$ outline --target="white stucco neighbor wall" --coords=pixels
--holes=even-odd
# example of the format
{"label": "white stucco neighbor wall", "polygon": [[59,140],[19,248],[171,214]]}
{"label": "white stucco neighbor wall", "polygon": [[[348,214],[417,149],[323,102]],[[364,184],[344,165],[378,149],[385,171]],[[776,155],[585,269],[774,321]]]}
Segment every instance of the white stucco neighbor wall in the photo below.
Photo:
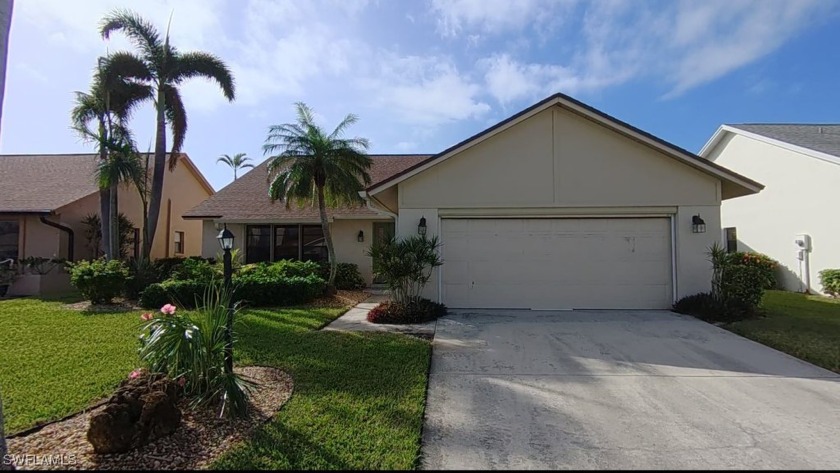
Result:
{"label": "white stucco neighbor wall", "polygon": [[[634,213],[661,216],[664,212],[674,218],[676,298],[710,290],[711,268],[706,255],[709,246],[720,239],[720,181],[657,151],[559,107],[544,111],[398,184],[400,209],[397,232],[401,238],[416,234],[419,218],[426,217],[429,235],[439,235],[441,218],[456,210],[468,215],[471,211],[484,216],[522,216],[534,215],[563,217],[587,211],[596,216]],[[703,234],[692,234],[691,217],[698,214],[705,220],[707,231]],[[437,300],[439,296],[438,279],[436,275],[426,288],[425,296]]]}
{"label": "white stucco neighbor wall", "polygon": [[730,134],[709,152],[709,158],[728,168],[762,182],[767,187],[758,194],[725,201],[722,206],[722,227],[737,227],[738,249],[763,253],[779,261],[781,281],[785,289],[799,291],[804,289],[804,274],[800,272],[800,264],[796,256],[795,235],[805,233],[812,236],[813,251],[810,256],[810,275],[812,291],[821,291],[818,274],[822,269],[840,267],[840,220],[833,218],[831,204],[835,202],[840,181],[840,166],[748,137]]}

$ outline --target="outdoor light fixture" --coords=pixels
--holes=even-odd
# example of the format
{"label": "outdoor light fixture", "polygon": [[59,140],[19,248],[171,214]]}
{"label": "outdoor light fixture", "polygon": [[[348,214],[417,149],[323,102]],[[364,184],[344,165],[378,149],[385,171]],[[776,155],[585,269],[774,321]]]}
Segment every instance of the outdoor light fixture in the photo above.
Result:
{"label": "outdoor light fixture", "polygon": [[217,237],[221,247],[224,250],[229,250],[233,249],[234,241],[234,236],[232,232],[227,229],[225,223],[224,227]]}
{"label": "outdoor light fixture", "polygon": [[418,227],[418,234],[422,236],[425,236],[427,231],[427,226],[425,217],[421,217]]}
{"label": "outdoor light fixture", "polygon": [[701,218],[699,214],[692,217],[692,233],[706,233],[706,226],[705,221]]}
{"label": "outdoor light fixture", "polygon": [[358,233],[357,237],[357,241],[360,242],[364,242],[364,234],[362,230],[361,229]]}

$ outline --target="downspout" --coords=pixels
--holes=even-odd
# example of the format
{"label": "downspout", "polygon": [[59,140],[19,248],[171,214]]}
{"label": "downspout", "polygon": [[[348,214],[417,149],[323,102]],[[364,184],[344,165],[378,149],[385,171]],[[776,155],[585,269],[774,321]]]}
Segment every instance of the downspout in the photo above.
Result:
{"label": "downspout", "polygon": [[40,221],[44,224],[57,229],[64,232],[68,235],[68,253],[67,261],[74,261],[74,242],[75,244],[74,232],[71,228],[49,220],[47,220],[45,216],[41,216]]}

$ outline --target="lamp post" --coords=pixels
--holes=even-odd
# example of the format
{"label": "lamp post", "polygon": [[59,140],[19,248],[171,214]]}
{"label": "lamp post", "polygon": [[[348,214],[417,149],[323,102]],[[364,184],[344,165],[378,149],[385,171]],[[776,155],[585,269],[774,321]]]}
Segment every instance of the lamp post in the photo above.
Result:
{"label": "lamp post", "polygon": [[224,279],[224,289],[226,294],[227,304],[227,315],[225,335],[225,372],[231,375],[233,368],[233,346],[232,333],[233,317],[232,278],[232,258],[231,253],[234,243],[234,234],[228,230],[225,223],[224,229],[218,234],[217,238],[223,251]]}

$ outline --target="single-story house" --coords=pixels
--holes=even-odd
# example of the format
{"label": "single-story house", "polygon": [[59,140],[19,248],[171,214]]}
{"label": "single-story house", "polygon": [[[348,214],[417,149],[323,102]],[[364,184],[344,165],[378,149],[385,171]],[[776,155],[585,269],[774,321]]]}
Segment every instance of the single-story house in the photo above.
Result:
{"label": "single-story house", "polygon": [[[18,260],[28,257],[61,258],[73,260],[87,259],[97,256],[85,235],[87,227],[83,222],[86,216],[100,214],[99,193],[94,176],[98,154],[57,154],[53,155],[0,155],[0,223],[0,262],[9,258]],[[186,154],[182,153],[174,170],[165,172],[162,206],[156,238],[151,252],[153,258],[197,255],[201,254],[201,223],[181,218],[183,213],[212,195],[214,190]],[[135,225],[133,253],[139,255],[142,239],[142,205],[135,187],[125,184],[120,187],[118,209]],[[21,293],[23,282],[11,286],[10,294]]]}
{"label": "single-story house", "polygon": [[724,238],[730,251],[757,251],[776,259],[780,264],[779,284],[786,290],[820,292],[819,271],[829,268],[840,268],[840,222],[830,216],[840,180],[840,124],[738,124],[720,126],[699,154],[705,158],[756,178],[769,187],[760,194],[724,202],[722,206],[722,222]]}
{"label": "single-story house", "polygon": [[[710,289],[711,268],[705,252],[720,239],[720,202],[759,192],[763,185],[653,136],[563,94],[556,94],[435,155],[374,156],[373,183],[361,192],[366,204],[357,208],[331,210],[330,217],[338,261],[358,263],[367,281],[372,282],[372,263],[365,253],[372,241],[392,231],[399,237],[416,235],[423,224],[427,235],[440,237],[443,266],[435,271],[424,295],[454,308],[607,309],[668,308],[679,298]],[[204,256],[217,252],[216,234],[223,223],[233,231],[247,262],[285,258],[324,259],[322,239],[315,208],[286,208],[283,203],[270,203],[267,193],[265,162],[183,216],[204,220]]]}

